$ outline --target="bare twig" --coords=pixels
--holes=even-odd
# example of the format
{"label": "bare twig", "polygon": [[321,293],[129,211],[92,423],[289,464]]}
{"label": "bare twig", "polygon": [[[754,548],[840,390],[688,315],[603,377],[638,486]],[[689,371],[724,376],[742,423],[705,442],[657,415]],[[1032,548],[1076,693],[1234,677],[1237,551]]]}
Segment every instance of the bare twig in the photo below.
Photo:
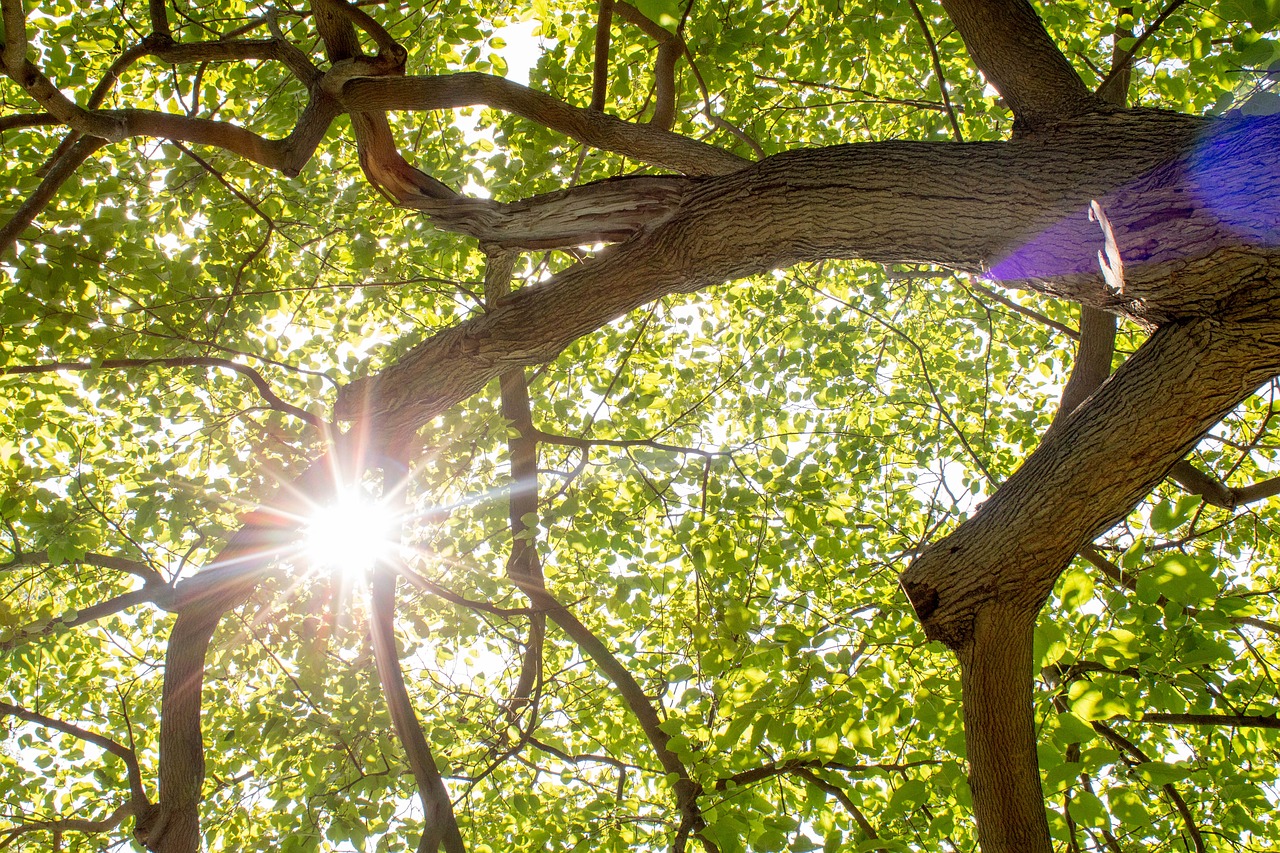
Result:
{"label": "bare twig", "polygon": [[168,358],[126,358],[104,359],[98,362],[58,362],[36,365],[23,365],[0,367],[0,375],[27,375],[103,369],[138,369],[156,366],[177,368],[186,367],[212,367],[230,370],[249,379],[270,408],[294,416],[319,429],[327,429],[332,426],[319,417],[285,401],[276,394],[263,376],[253,368],[227,359],[214,357],[172,357]]}
{"label": "bare twig", "polygon": [[923,15],[916,0],[909,0],[914,15],[921,29],[929,50],[935,76],[938,80],[943,104],[957,142],[963,142],[964,138],[958,122],[955,110],[951,102],[948,89],[935,40],[926,20]]}

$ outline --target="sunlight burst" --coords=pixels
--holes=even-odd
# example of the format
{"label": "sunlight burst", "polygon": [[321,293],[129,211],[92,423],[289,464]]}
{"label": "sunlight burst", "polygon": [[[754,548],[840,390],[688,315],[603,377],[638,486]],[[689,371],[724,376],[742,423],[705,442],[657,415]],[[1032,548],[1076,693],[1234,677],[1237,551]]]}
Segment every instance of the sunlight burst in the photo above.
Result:
{"label": "sunlight burst", "polygon": [[309,562],[316,568],[326,568],[348,575],[362,575],[368,573],[379,561],[391,558],[397,544],[393,539],[395,518],[385,505],[359,493],[349,493],[339,497],[335,503],[316,509],[306,527],[305,548]]}

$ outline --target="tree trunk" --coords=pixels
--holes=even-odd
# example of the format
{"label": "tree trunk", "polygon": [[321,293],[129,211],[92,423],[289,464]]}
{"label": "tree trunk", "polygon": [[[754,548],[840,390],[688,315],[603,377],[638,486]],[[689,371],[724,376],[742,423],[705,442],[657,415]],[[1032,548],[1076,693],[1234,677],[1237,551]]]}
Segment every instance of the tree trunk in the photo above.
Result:
{"label": "tree trunk", "polygon": [[969,775],[982,853],[1052,853],[1036,754],[1037,738],[1032,707],[1034,618],[998,607],[987,607],[977,616],[971,640],[957,651],[962,669],[962,700]]}

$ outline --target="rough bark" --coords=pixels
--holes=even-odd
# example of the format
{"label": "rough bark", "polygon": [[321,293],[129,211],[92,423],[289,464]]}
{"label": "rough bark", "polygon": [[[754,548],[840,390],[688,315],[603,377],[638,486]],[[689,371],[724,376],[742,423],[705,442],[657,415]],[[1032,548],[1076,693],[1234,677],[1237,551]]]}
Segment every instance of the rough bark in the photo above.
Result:
{"label": "rough bark", "polygon": [[[1007,285],[1021,285],[1129,316],[1149,326],[1180,317],[1215,315],[1228,305],[1270,299],[1276,289],[1280,214],[1280,117],[1210,124],[1166,113],[1136,112],[1079,121],[1049,139],[977,144],[881,143],[787,153],[730,176],[704,179],[632,239],[541,284],[521,289],[490,311],[425,341],[380,374],[342,389],[335,410],[341,419],[367,419],[388,436],[411,431],[509,369],[548,361],[573,341],[652,299],[807,261],[829,258],[858,258],[885,263],[930,263],[992,275]],[[1106,211],[1111,234],[1125,265],[1124,293],[1116,292],[1099,272],[1099,254],[1108,238],[1089,214],[1092,201]]]}
{"label": "rough bark", "polygon": [[1280,325],[1270,319],[1275,307],[1260,306],[1249,315],[1189,320],[1158,330],[1089,400],[1066,420],[968,521],[923,554],[903,575],[902,583],[930,637],[960,649],[973,637],[975,614],[994,601],[1014,611],[1036,614],[1062,570],[1083,545],[1124,516],[1212,426],[1263,382],[1280,372]]}
{"label": "rough bark", "polygon": [[1003,96],[1015,116],[1015,132],[1026,132],[1070,117],[1098,111],[1103,103],[1088,90],[1047,32],[1030,3],[1025,0],[943,0],[943,6],[963,37],[968,52],[985,77]]}
{"label": "rough bark", "polygon": [[970,781],[982,853],[1052,853],[1036,753],[1037,738],[1033,710],[1033,632],[1036,613],[1016,612],[997,604],[980,610],[970,639],[955,650],[961,664],[962,703]]}

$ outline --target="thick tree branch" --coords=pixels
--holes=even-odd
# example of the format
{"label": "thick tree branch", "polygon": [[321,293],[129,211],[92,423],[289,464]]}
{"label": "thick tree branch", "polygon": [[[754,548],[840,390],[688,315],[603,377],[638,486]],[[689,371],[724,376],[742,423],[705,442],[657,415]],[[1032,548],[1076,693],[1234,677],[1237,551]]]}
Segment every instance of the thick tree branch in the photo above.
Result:
{"label": "thick tree branch", "polygon": [[1036,755],[1037,735],[1032,702],[1034,666],[1032,634],[1035,618],[999,602],[980,610],[965,643],[956,649],[961,665],[962,704],[966,749],[980,844],[983,853],[1053,853]]}
{"label": "thick tree branch", "polygon": [[245,525],[228,539],[227,544],[202,571],[175,586],[173,603],[179,612],[167,644],[161,704],[159,769],[159,802],[136,820],[135,838],[154,853],[196,853],[200,848],[199,807],[205,772],[201,726],[201,697],[206,654],[215,631],[225,612],[246,602],[259,582],[271,574],[273,564],[296,540],[298,529],[317,501],[334,490],[332,459],[342,457],[342,442],[337,442],[330,455],[322,456],[264,505],[268,508],[251,513]]}
{"label": "thick tree branch", "polygon": [[656,224],[675,211],[687,190],[695,185],[694,180],[671,176],[634,176],[591,183],[510,203],[501,203],[486,199],[433,197],[409,188],[396,202],[428,214],[436,227],[474,237],[483,243],[503,248],[538,249],[558,249],[625,240]]}
{"label": "thick tree branch", "polygon": [[599,112],[603,111],[607,101],[607,95],[609,72],[609,55],[611,28],[614,0],[601,0],[596,26],[593,62],[593,82],[590,109]]}
{"label": "thick tree branch", "polygon": [[1028,0],[943,0],[943,6],[960,32],[972,58],[987,80],[1000,92],[1015,116],[1015,132],[1028,132],[1046,125],[1101,110],[1105,104],[1090,92],[1054,42]]}
{"label": "thick tree branch", "polygon": [[[522,590],[526,586],[544,588],[544,580],[536,540],[539,504],[537,460],[538,456],[538,438],[533,426],[528,385],[523,368],[517,368],[499,376],[501,411],[512,432],[508,439],[508,453],[510,458],[509,527],[512,539],[511,550],[507,563],[507,574]],[[531,617],[520,676],[507,707],[513,715],[530,703],[541,677],[546,618],[544,613],[535,612]],[[487,254],[484,288],[485,305],[493,305],[510,292],[512,275],[518,257],[515,253],[491,248]]]}
{"label": "thick tree branch", "polygon": [[[1260,384],[1280,372],[1280,336],[1268,321],[1242,317],[1226,322],[1209,318],[1171,325],[1158,331],[1082,406],[1049,436],[976,514],[947,537],[929,548],[902,576],[902,584],[930,636],[958,649],[968,642],[976,615],[993,602],[1031,619],[1038,612],[1059,574],[1087,542],[1123,517],[1210,428]],[[1071,496],[1047,502],[1044,495]]]}
{"label": "thick tree branch", "polygon": [[1110,375],[1117,329],[1117,317],[1111,313],[1082,304],[1081,309],[1079,338],[1074,365],[1062,392],[1058,410],[1054,418],[1054,425],[1059,424],[1080,406]]}
{"label": "thick tree branch", "polygon": [[[1063,391],[1053,425],[1059,424],[1100,386],[1110,374],[1114,353],[1118,319],[1108,312],[1086,305],[1081,305],[1080,334],[1074,366]],[[1120,39],[1132,36],[1132,31],[1123,23],[1132,17],[1132,7],[1123,7],[1117,11],[1118,21],[1113,46],[1113,68],[1120,59]],[[1128,79],[1127,73],[1102,99],[1120,108],[1127,102]]]}
{"label": "thick tree branch", "polygon": [[658,42],[658,49],[654,67],[655,87],[654,110],[649,124],[669,131],[675,122],[676,67],[680,58],[689,53],[686,44],[677,34],[667,30],[646,16],[637,8],[624,0],[618,0],[616,7],[619,16]]}
{"label": "thick tree branch", "polygon": [[[1226,299],[1268,299],[1276,289],[1270,253],[1243,245],[1238,229],[1220,222],[1210,210],[1187,207],[1185,169],[1175,163],[1153,170],[1153,151],[1138,144],[1107,147],[1107,162],[1093,161],[1094,179],[1081,185],[1077,165],[1097,141],[1065,133],[1044,143],[879,143],[783,154],[736,174],[702,181],[687,190],[678,208],[613,249],[508,297],[484,316],[469,320],[420,344],[378,377],[358,381],[340,391],[335,411],[338,419],[372,418],[376,430],[389,435],[412,430],[511,368],[549,361],[571,342],[655,298],[810,260],[845,256],[887,263],[929,262],[973,270],[989,269],[1006,280],[1041,287],[1150,322],[1174,312],[1213,313]],[[1113,225],[1128,249],[1128,301],[1118,302],[1097,271],[1098,229],[1088,218],[1089,198],[1105,197]],[[1221,179],[1247,184],[1261,229],[1280,199],[1280,168],[1261,175],[1238,173],[1223,158]],[[1262,122],[1223,125],[1219,136],[1232,153],[1247,138],[1251,146],[1280,140],[1280,117]],[[1205,282],[1229,280],[1239,287],[1230,294],[1212,291]],[[1133,117],[1102,120],[1118,131]],[[1179,210],[1175,225],[1157,211]],[[939,220],[956,222],[956,228],[936,229]],[[1037,174],[1030,185],[1014,176]],[[1181,120],[1165,130],[1179,136]]]}

